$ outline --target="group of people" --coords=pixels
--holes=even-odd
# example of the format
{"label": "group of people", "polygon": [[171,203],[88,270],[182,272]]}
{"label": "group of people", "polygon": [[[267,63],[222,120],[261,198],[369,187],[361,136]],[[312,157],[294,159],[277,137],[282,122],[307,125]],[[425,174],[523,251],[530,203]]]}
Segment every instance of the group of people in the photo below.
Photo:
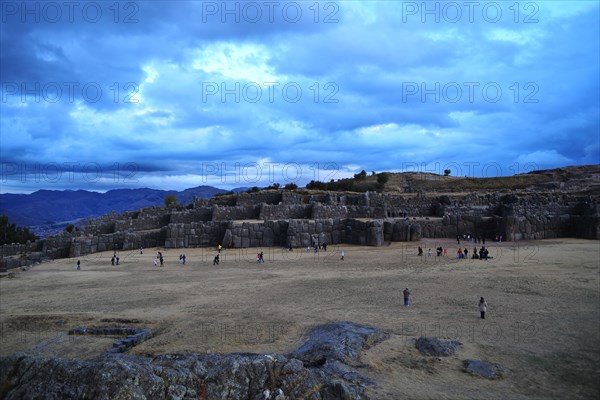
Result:
{"label": "group of people", "polygon": [[[320,244],[316,242],[313,243],[313,248],[315,253],[319,251],[321,249],[325,251],[327,251],[327,243]],[[309,252],[311,248],[310,246],[307,246],[307,252]],[[290,252],[292,248],[290,244]]]}
{"label": "group of people", "polygon": [[117,254],[115,251],[111,259],[111,265],[119,265],[119,261],[120,259]]}
{"label": "group of people", "polygon": [[262,250],[259,254],[258,252],[257,255],[256,260],[257,264],[260,263],[264,263],[264,254]]}
{"label": "group of people", "polygon": [[[476,247],[474,247],[472,257],[470,258],[474,259],[478,259],[487,260],[492,258],[494,258],[489,256],[489,250],[483,246],[478,251]],[[467,250],[465,247],[465,258],[467,258]]]}
{"label": "group of people", "polygon": [[186,261],[186,257],[185,254],[180,254],[179,259],[181,264],[184,265],[185,265]]}
{"label": "group of people", "polygon": [[[440,246],[439,245],[436,249],[436,255],[437,257],[446,256],[447,254],[447,249]],[[418,256],[423,256],[423,250],[421,246],[419,246],[418,249]],[[428,250],[427,256],[430,257],[432,256],[432,251],[430,247]]]}
{"label": "group of people", "polygon": [[[485,297],[480,297],[479,304],[478,302],[478,307],[480,314],[481,319],[485,319],[485,313],[486,315],[488,305],[484,298]],[[408,307],[412,304],[410,298],[411,293],[407,287],[402,291],[403,295],[404,307]]]}
{"label": "group of people", "polygon": [[[478,250],[474,247],[471,259],[480,259],[487,260],[494,257],[489,257],[489,250],[483,246]],[[468,259],[469,251],[466,247],[463,249],[459,247],[456,254],[456,259]],[[447,256],[447,248],[443,248],[439,245],[436,249],[436,256],[439,257],[443,256]],[[420,245],[418,248],[418,256],[423,256],[423,249]],[[427,256],[430,257],[432,256],[432,251],[430,247],[428,250]]]}
{"label": "group of people", "polygon": [[[478,251],[476,247],[473,248],[471,259],[478,259],[487,260],[491,258],[494,258],[489,256],[489,251],[486,247],[482,246]],[[469,250],[465,247],[464,250],[460,248],[458,248],[457,253],[457,259],[468,259]]]}
{"label": "group of people", "polygon": [[[485,237],[475,236],[470,235],[472,234],[466,234],[462,236],[463,241],[469,241],[475,243],[480,243],[485,244]],[[457,238],[457,244],[460,244],[461,236],[457,234],[456,240]]]}

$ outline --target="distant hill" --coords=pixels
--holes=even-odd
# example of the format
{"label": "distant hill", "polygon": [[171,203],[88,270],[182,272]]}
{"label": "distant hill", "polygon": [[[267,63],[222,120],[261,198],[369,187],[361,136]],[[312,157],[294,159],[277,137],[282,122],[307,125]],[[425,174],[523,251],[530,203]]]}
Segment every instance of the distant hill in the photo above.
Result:
{"label": "distant hill", "polygon": [[424,173],[394,174],[386,184],[386,191],[397,191],[451,193],[488,192],[502,190],[516,190],[530,192],[545,192],[554,191],[568,193],[576,193],[594,195],[600,194],[600,165],[585,165],[533,171],[528,173],[506,176],[483,178],[477,178],[446,176]]}
{"label": "distant hill", "polygon": [[194,197],[203,198],[209,198],[216,194],[226,193],[228,191],[210,186],[200,186],[180,191],[169,191],[144,188],[140,189],[117,189],[101,193],[80,190],[74,191],[40,190],[30,194],[0,194],[0,215],[7,215],[12,223],[22,226],[60,225],[86,218],[98,217],[114,211],[118,213],[137,210],[141,208],[159,205],[164,205],[164,199],[167,195],[175,194],[179,203],[186,204],[192,202]]}
{"label": "distant hill", "polygon": [[515,190],[535,192],[554,191],[595,195],[600,195],[600,165],[587,165],[566,167],[546,170],[540,170],[522,174],[484,178],[464,177],[451,175],[447,176],[426,172],[414,172],[392,173],[384,172],[377,174],[356,174],[354,178],[348,178],[330,182],[312,182],[307,185],[307,189],[354,192],[377,191],[400,194],[422,192],[428,194],[486,192],[502,190]]}

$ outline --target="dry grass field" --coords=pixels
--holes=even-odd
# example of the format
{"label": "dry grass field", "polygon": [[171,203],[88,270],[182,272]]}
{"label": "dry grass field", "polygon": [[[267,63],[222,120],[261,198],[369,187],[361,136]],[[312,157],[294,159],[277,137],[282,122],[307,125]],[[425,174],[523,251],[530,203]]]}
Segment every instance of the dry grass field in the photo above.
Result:
{"label": "dry grass field", "polygon": [[[191,352],[289,352],[301,343],[308,328],[324,322],[347,320],[381,327],[392,335],[390,339],[364,352],[360,372],[377,380],[367,391],[372,399],[588,399],[600,397],[600,245],[598,241],[567,239],[530,242],[489,244],[491,260],[455,260],[456,241],[424,239],[419,243],[395,243],[379,248],[351,246],[329,246],[327,252],[265,248],[265,264],[256,264],[256,249],[225,250],[220,265],[212,266],[213,249],[154,249],[120,253],[121,265],[111,267],[110,252],[81,257],[82,271],[75,270],[76,259],[65,259],[44,263],[0,281],[0,355],[7,355],[17,351],[82,358],[96,357],[110,347],[115,338],[65,335],[72,327],[150,327],[154,336],[129,352],[142,355]],[[458,339],[464,344],[455,356],[439,359],[421,355],[414,347],[414,339],[422,335]],[[463,373],[462,359],[477,358],[504,365],[508,371],[502,379],[492,381]],[[484,295],[489,305],[487,319],[480,320],[476,302]],[[401,291],[407,286],[412,291],[412,306],[404,308]],[[165,268],[155,267],[153,263],[157,250],[165,254]],[[448,249],[448,257],[434,257],[438,242]],[[419,244],[425,249],[425,257],[416,257]],[[179,254],[185,252],[187,265],[179,264]],[[345,252],[345,261],[339,260],[342,247]],[[427,248],[432,248],[433,256],[427,257]]]}

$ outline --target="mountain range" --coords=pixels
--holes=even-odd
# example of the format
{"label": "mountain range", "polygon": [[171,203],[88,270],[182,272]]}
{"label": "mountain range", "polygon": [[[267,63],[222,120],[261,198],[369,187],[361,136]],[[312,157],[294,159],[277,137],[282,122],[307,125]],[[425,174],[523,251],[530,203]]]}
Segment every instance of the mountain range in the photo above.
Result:
{"label": "mountain range", "polygon": [[[83,190],[39,190],[30,194],[0,194],[0,215],[7,215],[10,222],[20,226],[27,226],[31,227],[40,226],[65,225],[69,223],[75,223],[82,219],[97,217],[113,212],[121,213],[127,211],[133,211],[146,207],[164,205],[164,198],[169,195],[174,194],[180,204],[192,203],[194,197],[201,198],[209,198],[217,194],[226,193],[226,190],[210,186],[199,186],[181,191],[150,189],[146,188],[136,189],[116,189],[101,193]],[[232,190],[236,192],[246,190],[246,187]]]}

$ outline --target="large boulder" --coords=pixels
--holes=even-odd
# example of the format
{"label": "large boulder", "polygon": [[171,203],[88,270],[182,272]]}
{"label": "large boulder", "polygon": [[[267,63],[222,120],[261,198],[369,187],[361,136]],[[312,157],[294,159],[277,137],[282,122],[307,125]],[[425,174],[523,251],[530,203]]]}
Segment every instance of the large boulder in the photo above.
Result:
{"label": "large boulder", "polygon": [[350,365],[354,364],[359,358],[359,353],[362,349],[370,347],[388,338],[387,334],[377,328],[361,325],[346,321],[332,323],[321,325],[316,327],[311,331],[307,340],[289,356],[303,361],[304,364],[309,366],[322,365],[328,360],[335,360]]}
{"label": "large boulder", "polygon": [[464,370],[465,372],[478,376],[490,379],[497,379],[502,377],[506,372],[506,368],[498,364],[491,363],[484,361],[476,359],[468,359],[463,361]]}
{"label": "large boulder", "polygon": [[421,353],[436,357],[447,357],[453,355],[456,351],[462,344],[460,341],[446,340],[435,338],[421,336],[416,341],[415,346]]}

